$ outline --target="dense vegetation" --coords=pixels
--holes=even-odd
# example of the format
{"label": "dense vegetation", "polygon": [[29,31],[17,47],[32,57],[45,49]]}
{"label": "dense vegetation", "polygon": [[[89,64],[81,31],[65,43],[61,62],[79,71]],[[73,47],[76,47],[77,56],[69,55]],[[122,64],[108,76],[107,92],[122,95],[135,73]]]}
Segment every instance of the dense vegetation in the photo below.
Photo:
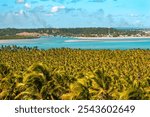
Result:
{"label": "dense vegetation", "polygon": [[[110,36],[117,37],[122,35],[123,36],[150,36],[143,31],[141,30],[134,30],[136,29],[128,30],[123,30],[111,28],[58,28],[60,29],[54,28],[47,28],[31,29],[14,29],[8,28],[6,29],[0,29],[0,39],[11,39],[15,37],[16,38],[21,38],[19,39],[26,38],[34,38],[34,37],[30,36],[32,37],[25,37],[27,36],[21,37],[16,35],[17,33],[26,32],[33,33],[35,32],[41,34],[41,35],[45,33],[49,35],[58,36],[58,35],[61,36],[72,36],[77,37],[81,36],[86,37],[93,37],[100,36],[98,37]],[[36,38],[38,37],[35,37],[35,39]]]}
{"label": "dense vegetation", "polygon": [[44,99],[52,100],[63,99],[84,99],[88,100],[95,99],[93,100],[110,99],[150,99],[150,50],[142,50],[138,49],[134,50],[86,50],[63,48],[59,49],[39,50],[36,48],[26,48],[28,47],[20,48],[15,46],[11,47],[9,46],[7,47],[1,47],[0,52],[0,99],[2,100],[9,99],[7,100],[17,99]]}

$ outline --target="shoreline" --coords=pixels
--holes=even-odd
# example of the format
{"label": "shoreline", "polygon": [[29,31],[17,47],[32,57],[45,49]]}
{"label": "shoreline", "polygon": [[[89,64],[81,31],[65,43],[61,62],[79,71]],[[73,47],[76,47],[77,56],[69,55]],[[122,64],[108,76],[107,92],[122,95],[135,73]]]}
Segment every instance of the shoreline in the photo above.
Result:
{"label": "shoreline", "polygon": [[12,42],[21,41],[34,40],[39,38],[33,38],[31,39],[4,39],[0,40],[0,44]]}
{"label": "shoreline", "polygon": [[[112,41],[116,40],[125,41],[135,39],[143,40],[144,39],[150,39],[150,37],[71,37],[69,38],[77,39],[79,40],[67,40],[64,42],[71,42],[86,41],[100,40],[104,41],[102,40],[108,41]],[[9,42],[22,41],[33,40],[40,39],[38,38],[34,38],[28,39],[30,38],[26,39],[0,39],[0,44],[9,43]],[[50,37],[54,37],[52,36],[47,36]],[[62,37],[64,36],[59,36]],[[125,40],[126,39],[128,40]]]}
{"label": "shoreline", "polygon": [[100,40],[107,39],[111,40],[116,39],[150,39],[150,37],[73,37],[73,38],[87,40]]}

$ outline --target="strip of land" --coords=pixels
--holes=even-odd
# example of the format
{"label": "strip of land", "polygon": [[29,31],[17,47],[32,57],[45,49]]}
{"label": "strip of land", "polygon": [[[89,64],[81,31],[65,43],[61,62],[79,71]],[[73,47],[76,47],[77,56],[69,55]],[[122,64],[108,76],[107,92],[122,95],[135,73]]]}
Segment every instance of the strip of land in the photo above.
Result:
{"label": "strip of land", "polygon": [[[98,41],[98,40],[101,41],[117,41],[115,40],[120,41],[127,41],[131,40],[136,39],[136,41],[142,41],[144,38],[144,40],[147,39],[149,40],[150,38],[150,36],[146,37],[133,37],[129,36],[131,37],[73,37],[71,38],[75,38],[70,40],[65,40],[65,42],[75,42],[90,41],[95,41],[93,40]],[[15,42],[16,40],[16,39],[10,39],[12,40],[8,39],[9,40],[5,39],[4,40],[0,40],[0,44],[8,43],[13,42]],[[17,43],[18,42],[21,41],[25,41],[28,39],[17,39]],[[35,39],[30,39],[30,41],[33,40]]]}
{"label": "strip of land", "polygon": [[0,29],[0,40],[9,39],[32,39],[39,38],[42,36],[56,36],[69,37],[73,37],[81,39],[122,39],[145,38],[149,38],[150,36],[150,29],[124,29],[106,28],[47,28],[29,29],[16,29],[8,28],[6,29]]}
{"label": "strip of land", "polygon": [[34,39],[2,39],[4,40],[0,40],[0,44],[9,43],[11,43],[12,41],[12,43],[17,41],[17,42],[21,41],[20,42],[28,40],[32,41],[30,40],[36,40]]}
{"label": "strip of land", "polygon": [[103,39],[101,40],[106,39],[110,39],[108,40],[113,39],[144,39],[142,38],[146,39],[150,39],[150,36],[146,37],[142,36],[143,37],[134,37],[128,36],[130,37],[72,37],[74,38],[81,39],[90,40],[95,39],[93,40],[99,39],[97,40]]}

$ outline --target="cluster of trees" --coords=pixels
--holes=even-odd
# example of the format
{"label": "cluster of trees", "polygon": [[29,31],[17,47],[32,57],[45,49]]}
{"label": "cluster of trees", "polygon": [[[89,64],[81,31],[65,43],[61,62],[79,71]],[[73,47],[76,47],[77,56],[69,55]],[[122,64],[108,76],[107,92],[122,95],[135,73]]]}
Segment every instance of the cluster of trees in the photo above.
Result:
{"label": "cluster of trees", "polygon": [[9,28],[5,29],[0,29],[0,39],[17,38],[36,38],[34,37],[25,37],[27,36],[22,37],[16,36],[17,33],[26,32],[32,33],[37,32],[35,33],[43,34],[45,33],[49,35],[58,36],[58,35],[61,36],[66,36],[81,37],[79,36],[88,37],[94,37],[98,36],[101,37],[108,36],[117,37],[122,35],[123,36],[138,36],[138,35],[142,36],[147,35],[141,30],[133,30],[135,29],[129,30],[123,30],[111,28],[57,28],[59,29],[55,28],[47,28],[31,29],[14,29]]}
{"label": "cluster of trees", "polygon": [[0,48],[0,99],[4,100],[5,99],[11,100],[13,99],[30,100],[37,99],[50,100],[65,99],[75,100],[79,99],[88,100],[93,100],[122,99],[150,99],[150,50],[143,50],[139,49],[131,50],[86,50],[63,48],[59,49],[39,50],[36,48],[30,48],[26,47],[22,48],[14,46],[8,46]]}
{"label": "cluster of trees", "polygon": [[34,32],[32,30],[28,29],[16,29],[12,28],[9,28],[5,29],[0,29],[0,39],[27,39],[38,38],[34,36],[26,36],[24,35],[20,36],[22,35],[17,35],[18,33],[25,32]]}

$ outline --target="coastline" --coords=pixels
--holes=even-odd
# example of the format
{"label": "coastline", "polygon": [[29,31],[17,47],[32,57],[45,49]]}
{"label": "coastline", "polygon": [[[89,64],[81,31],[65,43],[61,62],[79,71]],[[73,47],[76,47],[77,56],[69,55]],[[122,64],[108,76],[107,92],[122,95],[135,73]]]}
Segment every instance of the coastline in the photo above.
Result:
{"label": "coastline", "polygon": [[17,42],[21,41],[34,40],[39,38],[33,38],[31,39],[4,39],[0,40],[0,44],[8,43],[13,42],[19,41]]}
{"label": "coastline", "polygon": [[[65,42],[72,42],[87,41],[95,41],[93,40],[97,41],[95,40],[109,41],[116,41],[114,40],[126,41],[134,39],[138,40],[137,39],[141,40],[146,39],[148,39],[149,41],[150,37],[135,37],[131,36],[133,37],[71,37],[69,38],[78,39],[76,40],[65,40]],[[18,41],[22,41],[31,40],[40,39],[38,38],[29,38],[31,39],[27,38],[29,39],[0,39],[0,44],[8,43],[13,42],[15,42],[17,40]],[[49,37],[54,37],[52,36],[51,36]]]}
{"label": "coastline", "polygon": [[150,39],[150,37],[73,37],[73,38],[87,40],[94,40],[92,39],[97,40],[101,40],[106,39],[110,40],[115,39]]}

